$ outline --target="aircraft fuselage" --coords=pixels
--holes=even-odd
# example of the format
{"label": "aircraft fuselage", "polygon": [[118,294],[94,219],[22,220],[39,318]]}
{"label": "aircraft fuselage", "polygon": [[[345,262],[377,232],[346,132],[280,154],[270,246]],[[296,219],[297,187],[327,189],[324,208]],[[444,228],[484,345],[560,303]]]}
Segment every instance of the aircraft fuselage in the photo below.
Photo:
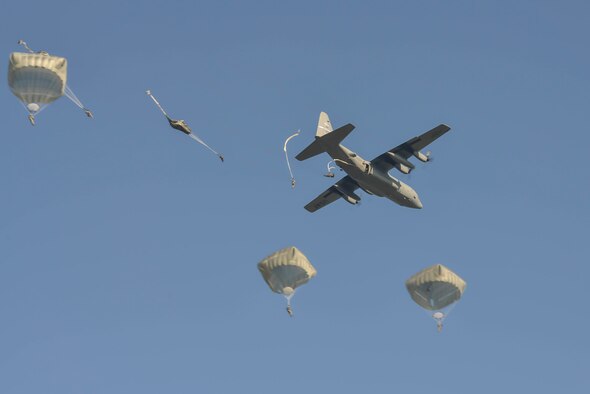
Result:
{"label": "aircraft fuselage", "polygon": [[326,151],[332,158],[337,165],[359,184],[360,187],[367,193],[386,198],[402,206],[419,209],[422,208],[422,204],[415,190],[406,184],[393,177],[386,171],[375,166],[347,148],[339,144],[332,146],[328,146]]}

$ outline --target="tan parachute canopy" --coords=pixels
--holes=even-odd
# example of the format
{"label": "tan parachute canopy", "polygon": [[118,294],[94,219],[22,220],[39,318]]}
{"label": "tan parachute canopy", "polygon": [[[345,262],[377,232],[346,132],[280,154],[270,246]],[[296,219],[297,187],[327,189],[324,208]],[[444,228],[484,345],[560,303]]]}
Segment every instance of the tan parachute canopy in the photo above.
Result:
{"label": "tan parachute canopy", "polygon": [[442,327],[442,322],[447,315],[440,311],[449,306],[460,299],[466,287],[466,282],[451,270],[440,264],[436,264],[421,271],[414,275],[406,281],[406,287],[412,298],[415,302],[423,308],[430,311],[438,311],[433,314],[433,318],[438,322],[439,331]]}
{"label": "tan parachute canopy", "polygon": [[29,112],[33,114],[39,112],[42,107],[54,101],[62,96],[66,87],[67,73],[67,61],[64,57],[51,56],[46,53],[21,53],[15,52],[10,55],[10,59],[8,75],[8,83],[14,95],[25,104]]}
{"label": "tan parachute canopy", "polygon": [[293,315],[290,305],[290,298],[294,295],[296,288],[306,283],[315,276],[317,272],[305,255],[295,247],[293,246],[279,250],[258,263],[258,268],[267,284],[268,284],[272,291],[284,295],[287,299],[288,303],[287,308],[289,315]]}
{"label": "tan parachute canopy", "polygon": [[29,113],[29,119],[33,125],[35,121],[34,116],[50,103],[65,95],[85,112],[87,116],[92,117],[92,113],[84,106],[67,85],[67,58],[53,56],[43,51],[33,52],[22,39],[19,44],[25,47],[30,53],[13,52],[9,57],[8,83],[11,91],[23,104]]}

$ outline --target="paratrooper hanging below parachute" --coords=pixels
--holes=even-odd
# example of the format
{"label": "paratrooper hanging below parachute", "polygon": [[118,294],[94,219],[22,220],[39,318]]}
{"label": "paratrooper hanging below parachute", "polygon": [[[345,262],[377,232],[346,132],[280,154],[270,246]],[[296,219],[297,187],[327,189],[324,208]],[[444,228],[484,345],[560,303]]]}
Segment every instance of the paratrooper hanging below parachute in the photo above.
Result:
{"label": "paratrooper hanging below parachute", "polygon": [[454,272],[441,264],[436,264],[421,271],[414,275],[406,281],[406,287],[411,297],[417,304],[430,313],[432,317],[436,322],[438,331],[442,331],[443,323],[454,305],[461,299],[466,287],[466,282]]}
{"label": "paratrooper hanging below parachute", "polygon": [[287,305],[286,310],[290,317],[293,317],[293,311],[291,305],[291,299],[294,295],[298,287],[306,283],[316,275],[317,271],[304,254],[295,247],[291,246],[277,251],[258,263],[258,268],[264,279],[273,292],[283,295],[287,301]]}
{"label": "paratrooper hanging below parachute", "polygon": [[151,98],[161,111],[164,115],[168,121],[171,127],[182,132],[198,142],[204,146],[219,157],[222,162],[224,162],[224,157],[219,153],[213,149],[197,136],[194,134],[188,125],[184,120],[175,120],[170,117],[163,108],[154,96],[152,95],[151,90],[147,90],[146,94],[151,97]]}
{"label": "paratrooper hanging below parachute", "polygon": [[300,134],[300,130],[299,130],[293,134],[289,137],[288,137],[284,143],[284,147],[283,149],[285,153],[286,160],[291,178],[291,187],[294,188],[296,183],[290,164],[287,149],[287,145],[289,141]]}
{"label": "paratrooper hanging below parachute", "polygon": [[29,53],[14,52],[10,56],[8,75],[8,83],[12,92],[23,104],[28,113],[30,123],[35,126],[35,116],[49,104],[64,95],[85,112],[86,116],[93,118],[92,112],[84,106],[67,84],[67,58],[53,56],[44,51],[35,52],[23,40],[19,40],[18,44],[24,47]]}

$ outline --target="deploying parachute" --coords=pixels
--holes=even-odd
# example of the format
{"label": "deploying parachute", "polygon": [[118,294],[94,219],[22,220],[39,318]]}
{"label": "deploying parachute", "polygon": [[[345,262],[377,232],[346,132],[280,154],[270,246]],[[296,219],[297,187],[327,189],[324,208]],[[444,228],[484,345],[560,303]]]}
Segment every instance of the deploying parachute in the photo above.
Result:
{"label": "deploying parachute", "polygon": [[306,283],[316,275],[317,271],[311,264],[304,254],[295,247],[288,247],[274,253],[258,263],[258,268],[269,287],[276,293],[282,294],[287,300],[287,311],[290,316],[293,316],[290,301],[295,293],[296,288]]}
{"label": "deploying parachute", "polygon": [[454,303],[460,299],[466,287],[466,282],[456,274],[446,267],[440,264],[436,264],[417,273],[406,281],[406,287],[412,298],[415,302],[423,308],[429,311],[433,311],[432,317],[436,320],[438,330],[442,331],[443,322]]}
{"label": "deploying parachute", "polygon": [[217,155],[222,162],[224,162],[224,157],[204,142],[204,141],[194,134],[188,125],[184,120],[176,120],[171,118],[166,112],[158,101],[153,95],[150,90],[147,90],[146,93],[154,102],[164,115],[168,121],[170,126],[175,129],[180,131],[204,146],[213,153]]}
{"label": "deploying parachute", "polygon": [[296,183],[290,164],[287,149],[287,145],[289,141],[300,134],[300,130],[299,130],[293,134],[289,137],[288,137],[284,143],[284,145],[283,150],[284,150],[287,163],[289,172],[291,177],[291,184],[292,188],[294,188]]}
{"label": "deploying parachute", "polygon": [[65,95],[84,111],[88,117],[93,117],[92,112],[85,107],[67,85],[67,58],[52,56],[43,51],[35,52],[30,49],[24,41],[20,40],[19,44],[27,49],[28,53],[15,52],[10,55],[8,74],[8,84],[13,94],[22,102],[29,114],[29,120],[33,126],[35,122],[35,115],[52,102]]}

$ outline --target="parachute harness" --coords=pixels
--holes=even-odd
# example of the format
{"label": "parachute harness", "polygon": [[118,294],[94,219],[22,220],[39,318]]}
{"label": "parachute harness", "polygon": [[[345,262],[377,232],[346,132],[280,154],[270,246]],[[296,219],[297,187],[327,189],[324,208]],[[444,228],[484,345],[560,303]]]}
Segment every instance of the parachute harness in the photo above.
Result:
{"label": "parachute harness", "polygon": [[287,150],[287,145],[289,141],[300,134],[300,130],[299,130],[285,140],[283,149],[285,153],[286,160],[291,178],[291,187],[294,188],[296,183],[295,180],[290,164],[288,155]]}

